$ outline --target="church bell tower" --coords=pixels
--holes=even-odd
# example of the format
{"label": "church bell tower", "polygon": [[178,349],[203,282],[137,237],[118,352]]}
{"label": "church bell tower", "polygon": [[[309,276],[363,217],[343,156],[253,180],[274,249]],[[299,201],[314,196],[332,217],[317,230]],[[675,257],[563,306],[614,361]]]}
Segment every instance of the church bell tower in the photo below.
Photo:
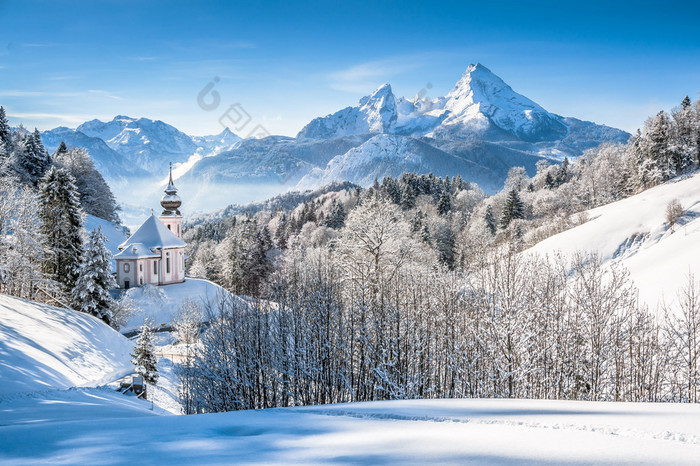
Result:
{"label": "church bell tower", "polygon": [[183,218],[179,210],[182,203],[181,198],[177,195],[178,190],[174,185],[172,175],[172,163],[170,163],[170,169],[169,182],[160,203],[164,210],[161,214],[160,219],[165,226],[175,234],[178,238],[182,239],[182,220]]}

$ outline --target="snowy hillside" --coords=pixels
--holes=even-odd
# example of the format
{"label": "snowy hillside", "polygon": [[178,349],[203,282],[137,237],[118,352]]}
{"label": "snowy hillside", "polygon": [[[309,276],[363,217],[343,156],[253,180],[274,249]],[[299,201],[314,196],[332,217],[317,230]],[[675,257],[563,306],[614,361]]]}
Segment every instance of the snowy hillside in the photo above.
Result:
{"label": "snowy hillside", "polygon": [[[124,332],[137,329],[147,320],[157,326],[166,326],[172,323],[177,314],[181,309],[185,301],[189,300],[198,305],[203,313],[208,304],[214,302],[222,296],[229,294],[223,288],[207,280],[189,278],[183,283],[155,287],[151,286],[133,288],[127,291],[127,295],[133,302],[137,311],[121,329]],[[203,320],[206,320],[206,315],[202,314]]]}
{"label": "snowy hillside", "polygon": [[324,169],[315,169],[296,184],[298,189],[308,189],[329,184],[337,180],[346,180],[362,186],[368,186],[376,179],[380,180],[387,176],[400,177],[404,172],[423,173],[431,172],[437,176],[450,176],[455,173],[465,173],[468,180],[476,183],[488,190],[495,190],[500,187],[493,181],[495,177],[492,171],[471,161],[449,154],[419,140],[403,136],[381,134],[373,137],[361,145],[342,155],[334,157]]}
{"label": "snowy hillside", "polygon": [[132,368],[129,354],[133,346],[128,340],[98,319],[89,315],[10,297],[0,294],[0,396],[77,386],[95,386],[110,382],[131,372]]}
{"label": "snowy hillside", "polygon": [[[528,250],[540,254],[552,254],[559,250],[569,255],[579,251],[598,251],[605,262],[618,262],[628,268],[639,290],[641,300],[655,310],[661,299],[672,306],[678,289],[686,284],[689,272],[700,278],[700,173],[695,173],[650,189],[631,197],[588,211],[588,222],[547,239]],[[684,210],[683,215],[672,232],[665,218],[667,204],[674,199],[679,200]]]}
{"label": "snowy hillside", "polygon": [[[245,411],[191,416],[154,416],[105,393],[92,403],[81,403],[82,399],[60,400],[60,405],[50,404],[43,418],[50,422],[14,423],[0,427],[0,461],[15,464],[55,463],[110,464],[132,463],[134,459],[147,464],[471,464],[672,464],[676,465],[695,464],[700,456],[700,407],[696,405],[612,403],[518,400],[419,400],[361,403]],[[12,409],[14,405],[0,404],[0,408]],[[74,423],[72,416],[82,420]]]}

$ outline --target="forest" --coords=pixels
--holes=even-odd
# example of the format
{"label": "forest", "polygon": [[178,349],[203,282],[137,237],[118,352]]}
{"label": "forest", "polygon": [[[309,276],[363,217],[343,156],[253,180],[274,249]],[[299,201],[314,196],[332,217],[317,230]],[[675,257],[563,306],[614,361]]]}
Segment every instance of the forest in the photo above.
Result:
{"label": "forest", "polygon": [[[250,297],[245,301],[224,298],[207,306],[209,325],[181,373],[183,402],[188,413],[387,399],[454,397],[508,397],[556,399],[697,402],[700,382],[700,285],[692,276],[678,285],[681,311],[672,313],[639,305],[636,288],[623,268],[603,265],[595,253],[571,258],[533,256],[526,248],[550,236],[587,221],[585,210],[624,198],[697,169],[700,164],[700,104],[686,97],[672,113],[659,112],[626,144],[605,144],[558,165],[542,160],[533,175],[520,168],[512,168],[502,191],[491,196],[464,180],[406,173],[398,179],[386,178],[368,188],[344,186],[291,205],[282,198],[271,209],[233,210],[239,214],[197,222],[186,231],[189,274],[214,281],[235,294]],[[667,216],[669,229],[680,214],[677,206],[669,205]]]}
{"label": "forest", "polygon": [[114,313],[119,313],[121,304],[110,297],[109,290],[117,285],[111,271],[111,255],[105,245],[105,238],[101,231],[87,232],[83,228],[87,214],[110,221],[119,222],[119,208],[112,192],[85,149],[68,147],[62,142],[52,155],[44,148],[39,131],[29,132],[21,126],[14,128],[10,127],[3,107],[0,107],[0,293],[75,309],[97,316],[107,323],[118,324],[113,318]]}

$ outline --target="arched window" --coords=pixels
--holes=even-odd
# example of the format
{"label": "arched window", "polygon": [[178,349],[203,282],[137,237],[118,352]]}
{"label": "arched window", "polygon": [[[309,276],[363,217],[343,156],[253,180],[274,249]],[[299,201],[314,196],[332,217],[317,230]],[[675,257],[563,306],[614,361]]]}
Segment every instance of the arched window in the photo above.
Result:
{"label": "arched window", "polygon": [[124,263],[123,268],[124,273],[129,273],[130,271],[130,264],[128,263]]}
{"label": "arched window", "polygon": [[166,273],[170,273],[170,254],[168,253],[166,253]]}

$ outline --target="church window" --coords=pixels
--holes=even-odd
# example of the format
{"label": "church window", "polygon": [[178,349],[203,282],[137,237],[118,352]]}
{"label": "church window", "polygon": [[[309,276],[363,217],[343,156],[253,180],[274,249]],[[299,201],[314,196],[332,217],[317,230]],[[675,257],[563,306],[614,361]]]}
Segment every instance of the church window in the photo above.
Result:
{"label": "church window", "polygon": [[153,273],[154,275],[158,275],[158,272],[157,261],[154,261],[153,264]]}
{"label": "church window", "polygon": [[169,253],[166,253],[166,273],[170,273],[170,257]]}
{"label": "church window", "polygon": [[130,265],[129,263],[125,263],[123,266],[123,269],[124,273],[129,273],[130,271]]}

